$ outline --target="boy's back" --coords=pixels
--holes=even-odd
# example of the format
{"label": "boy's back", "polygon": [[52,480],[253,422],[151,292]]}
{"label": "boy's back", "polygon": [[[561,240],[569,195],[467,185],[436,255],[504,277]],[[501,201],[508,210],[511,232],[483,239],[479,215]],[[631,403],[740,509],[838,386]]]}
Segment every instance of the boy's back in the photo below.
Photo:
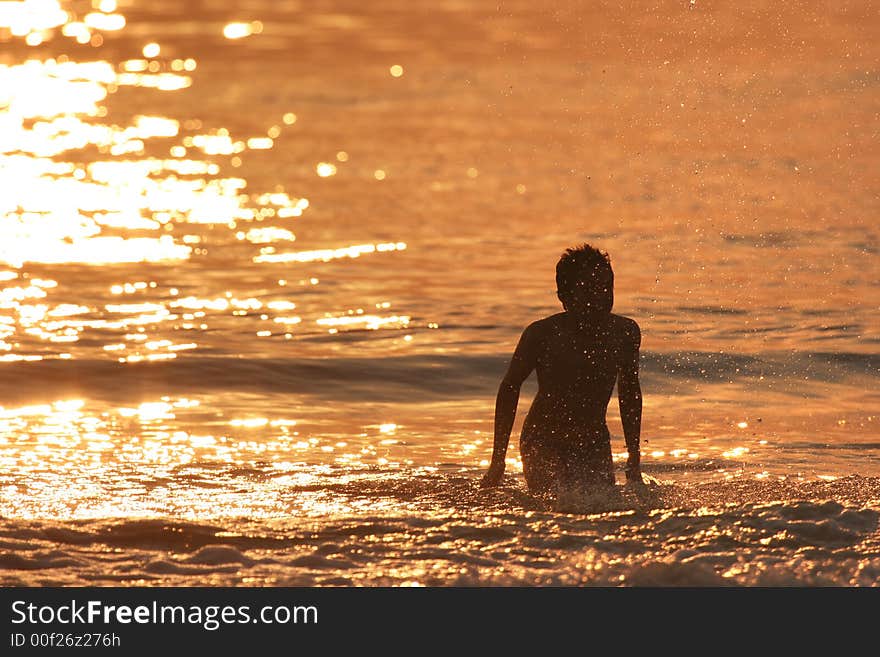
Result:
{"label": "boy's back", "polygon": [[539,397],[542,393],[572,405],[572,412],[589,413],[600,411],[602,420],[616,380],[625,358],[631,358],[633,350],[638,348],[639,328],[635,321],[626,317],[610,313],[595,325],[580,325],[569,313],[561,312],[535,322],[526,329],[539,384]]}
{"label": "boy's back", "polygon": [[569,313],[562,312],[533,323],[524,332],[520,356],[522,365],[537,370],[539,388],[523,426],[520,444],[526,478],[531,489],[545,492],[561,486],[566,488],[614,483],[610,438],[606,423],[606,410],[616,381],[638,351],[639,328],[633,320],[610,313],[589,323],[581,323]]}

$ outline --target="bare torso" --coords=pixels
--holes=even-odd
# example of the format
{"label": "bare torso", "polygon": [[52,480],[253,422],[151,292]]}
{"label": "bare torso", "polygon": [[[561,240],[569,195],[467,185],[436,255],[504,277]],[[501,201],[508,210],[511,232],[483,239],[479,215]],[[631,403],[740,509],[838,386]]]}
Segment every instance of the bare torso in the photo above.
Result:
{"label": "bare torso", "polygon": [[562,477],[609,483],[614,482],[609,433],[606,424],[606,410],[622,365],[638,346],[633,337],[639,330],[634,321],[620,315],[608,314],[599,319],[579,322],[571,314],[563,312],[535,322],[530,327],[530,350],[537,373],[539,389],[523,425],[520,444],[526,475],[531,487],[536,483],[542,488],[546,487],[541,479]]}

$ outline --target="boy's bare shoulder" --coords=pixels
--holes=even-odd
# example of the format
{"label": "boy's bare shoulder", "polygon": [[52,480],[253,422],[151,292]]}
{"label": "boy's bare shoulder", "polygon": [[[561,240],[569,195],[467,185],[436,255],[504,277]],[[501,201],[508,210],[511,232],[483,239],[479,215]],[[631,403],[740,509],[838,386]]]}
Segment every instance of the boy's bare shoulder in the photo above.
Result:
{"label": "boy's bare shoulder", "polygon": [[525,330],[539,334],[545,334],[549,331],[557,329],[562,321],[565,315],[564,311],[553,315],[542,318],[531,323]]}
{"label": "boy's bare shoulder", "polygon": [[[566,331],[565,322],[565,311],[534,321],[526,327],[524,334],[532,338],[541,338],[552,335],[557,335]],[[613,335],[622,336],[626,342],[634,343],[637,347],[641,340],[641,333],[638,323],[630,318],[612,313],[610,327]]]}
{"label": "boy's bare shoulder", "polygon": [[530,342],[537,341],[541,342],[550,335],[558,331],[560,317],[565,313],[556,313],[558,314],[536,320],[526,326],[523,332],[523,337]]}
{"label": "boy's bare shoulder", "polygon": [[641,333],[640,328],[637,322],[631,318],[611,313],[611,315],[613,326],[615,331],[626,336],[634,342],[639,343],[641,339]]}

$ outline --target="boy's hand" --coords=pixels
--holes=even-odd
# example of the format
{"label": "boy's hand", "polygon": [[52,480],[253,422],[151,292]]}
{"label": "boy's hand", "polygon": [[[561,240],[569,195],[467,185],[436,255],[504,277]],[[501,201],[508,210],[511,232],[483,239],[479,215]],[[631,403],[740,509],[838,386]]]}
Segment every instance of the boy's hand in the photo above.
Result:
{"label": "boy's hand", "polygon": [[489,469],[480,482],[480,486],[483,488],[494,487],[499,485],[502,479],[504,471],[504,465],[503,463],[499,465],[491,464]]}
{"label": "boy's hand", "polygon": [[625,470],[626,479],[628,483],[644,483],[640,469],[640,460],[638,456],[631,456],[628,458]]}

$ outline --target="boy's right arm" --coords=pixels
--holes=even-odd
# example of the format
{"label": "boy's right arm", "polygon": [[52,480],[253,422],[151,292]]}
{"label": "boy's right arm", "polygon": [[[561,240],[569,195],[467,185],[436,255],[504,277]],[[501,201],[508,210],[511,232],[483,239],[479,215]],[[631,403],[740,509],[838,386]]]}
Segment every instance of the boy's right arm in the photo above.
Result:
{"label": "boy's right arm", "polygon": [[488,471],[481,481],[481,485],[485,487],[498,486],[504,473],[506,453],[515,417],[521,385],[536,366],[537,358],[537,329],[533,323],[525,329],[516,348],[507,371],[502,381],[496,398],[494,432],[493,453]]}

